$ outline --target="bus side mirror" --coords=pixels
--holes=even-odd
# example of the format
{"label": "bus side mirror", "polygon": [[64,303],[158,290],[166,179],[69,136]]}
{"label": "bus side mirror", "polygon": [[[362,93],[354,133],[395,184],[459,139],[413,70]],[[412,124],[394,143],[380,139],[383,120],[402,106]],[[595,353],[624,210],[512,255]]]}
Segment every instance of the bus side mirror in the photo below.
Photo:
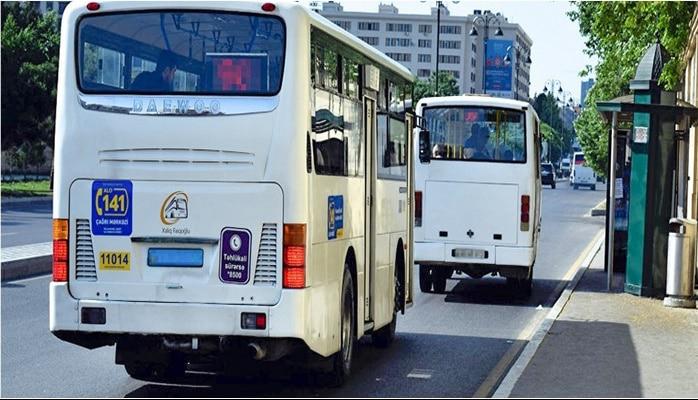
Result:
{"label": "bus side mirror", "polygon": [[419,159],[421,163],[429,163],[431,158],[431,151],[430,132],[425,129],[419,131]]}

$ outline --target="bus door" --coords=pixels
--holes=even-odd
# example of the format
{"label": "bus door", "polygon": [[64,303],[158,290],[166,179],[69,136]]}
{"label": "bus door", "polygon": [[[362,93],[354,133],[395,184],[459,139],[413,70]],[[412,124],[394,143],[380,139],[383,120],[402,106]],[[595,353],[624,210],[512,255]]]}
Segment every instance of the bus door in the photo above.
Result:
{"label": "bus door", "polygon": [[371,305],[374,300],[374,281],[376,264],[375,259],[375,193],[376,171],[375,141],[376,133],[376,100],[365,96],[363,105],[365,148],[365,201],[366,207],[365,211],[364,252],[365,277],[364,288],[365,297],[364,306],[365,321],[372,321],[374,316]]}

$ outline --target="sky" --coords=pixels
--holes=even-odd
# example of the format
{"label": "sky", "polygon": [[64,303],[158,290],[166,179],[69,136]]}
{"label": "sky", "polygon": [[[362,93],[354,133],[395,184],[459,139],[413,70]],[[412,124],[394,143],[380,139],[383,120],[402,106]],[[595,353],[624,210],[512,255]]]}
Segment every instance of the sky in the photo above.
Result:
{"label": "sky", "polygon": [[[576,103],[580,102],[581,81],[587,79],[579,76],[579,72],[588,64],[594,65],[596,61],[583,53],[584,42],[576,22],[572,22],[566,14],[572,7],[568,1],[529,1],[525,0],[511,1],[457,1],[443,0],[444,5],[449,9],[451,16],[465,16],[471,14],[476,9],[502,13],[512,23],[518,23],[533,41],[531,52],[531,75],[530,96],[542,92],[547,81],[559,80],[564,91],[569,91]],[[395,5],[401,14],[430,14],[430,10],[437,2],[432,0],[421,1],[417,0],[384,0],[383,3]],[[345,11],[377,12],[380,1],[374,0],[334,0],[342,4]],[[323,0],[316,0],[321,4]]]}

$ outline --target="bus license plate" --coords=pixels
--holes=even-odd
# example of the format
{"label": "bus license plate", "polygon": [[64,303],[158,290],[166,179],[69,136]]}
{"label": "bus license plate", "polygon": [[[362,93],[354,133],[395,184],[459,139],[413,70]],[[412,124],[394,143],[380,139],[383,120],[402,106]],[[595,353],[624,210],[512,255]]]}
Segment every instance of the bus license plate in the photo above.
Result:
{"label": "bus license plate", "polygon": [[485,250],[473,249],[454,249],[452,253],[453,257],[464,258],[484,259],[487,258],[487,253]]}
{"label": "bus license plate", "polygon": [[130,271],[130,259],[131,257],[129,252],[119,252],[103,251],[99,253],[99,270],[124,271]]}

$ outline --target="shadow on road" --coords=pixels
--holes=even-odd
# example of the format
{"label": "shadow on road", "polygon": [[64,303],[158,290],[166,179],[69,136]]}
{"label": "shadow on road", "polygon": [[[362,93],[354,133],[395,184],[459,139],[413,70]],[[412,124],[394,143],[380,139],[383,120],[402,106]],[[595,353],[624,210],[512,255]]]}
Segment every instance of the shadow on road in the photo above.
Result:
{"label": "shadow on road", "polygon": [[550,306],[548,303],[551,292],[563,281],[559,280],[537,279],[534,278],[532,292],[531,296],[527,298],[515,293],[512,288],[507,285],[505,278],[499,278],[489,277],[480,279],[476,279],[455,275],[457,277],[450,280],[456,282],[455,286],[451,290],[446,292],[444,302],[450,303],[523,306],[527,307]]}
{"label": "shadow on road", "polygon": [[[389,349],[380,349],[373,346],[370,339],[363,339],[357,348],[352,375],[349,381],[339,388],[322,387],[312,373],[299,371],[297,367],[271,366],[260,375],[246,378],[205,374],[187,374],[187,379],[179,384],[156,384],[148,383],[129,393],[125,397],[367,397],[458,397],[471,396],[477,389],[483,378],[494,366],[511,345],[512,340],[463,336],[398,333],[396,340]],[[407,377],[416,370],[418,377]]]}
{"label": "shadow on road", "polygon": [[587,398],[602,397],[611,398],[615,397],[638,398],[643,396],[638,357],[628,325],[608,322],[557,320],[514,388],[510,397],[566,397]]}

